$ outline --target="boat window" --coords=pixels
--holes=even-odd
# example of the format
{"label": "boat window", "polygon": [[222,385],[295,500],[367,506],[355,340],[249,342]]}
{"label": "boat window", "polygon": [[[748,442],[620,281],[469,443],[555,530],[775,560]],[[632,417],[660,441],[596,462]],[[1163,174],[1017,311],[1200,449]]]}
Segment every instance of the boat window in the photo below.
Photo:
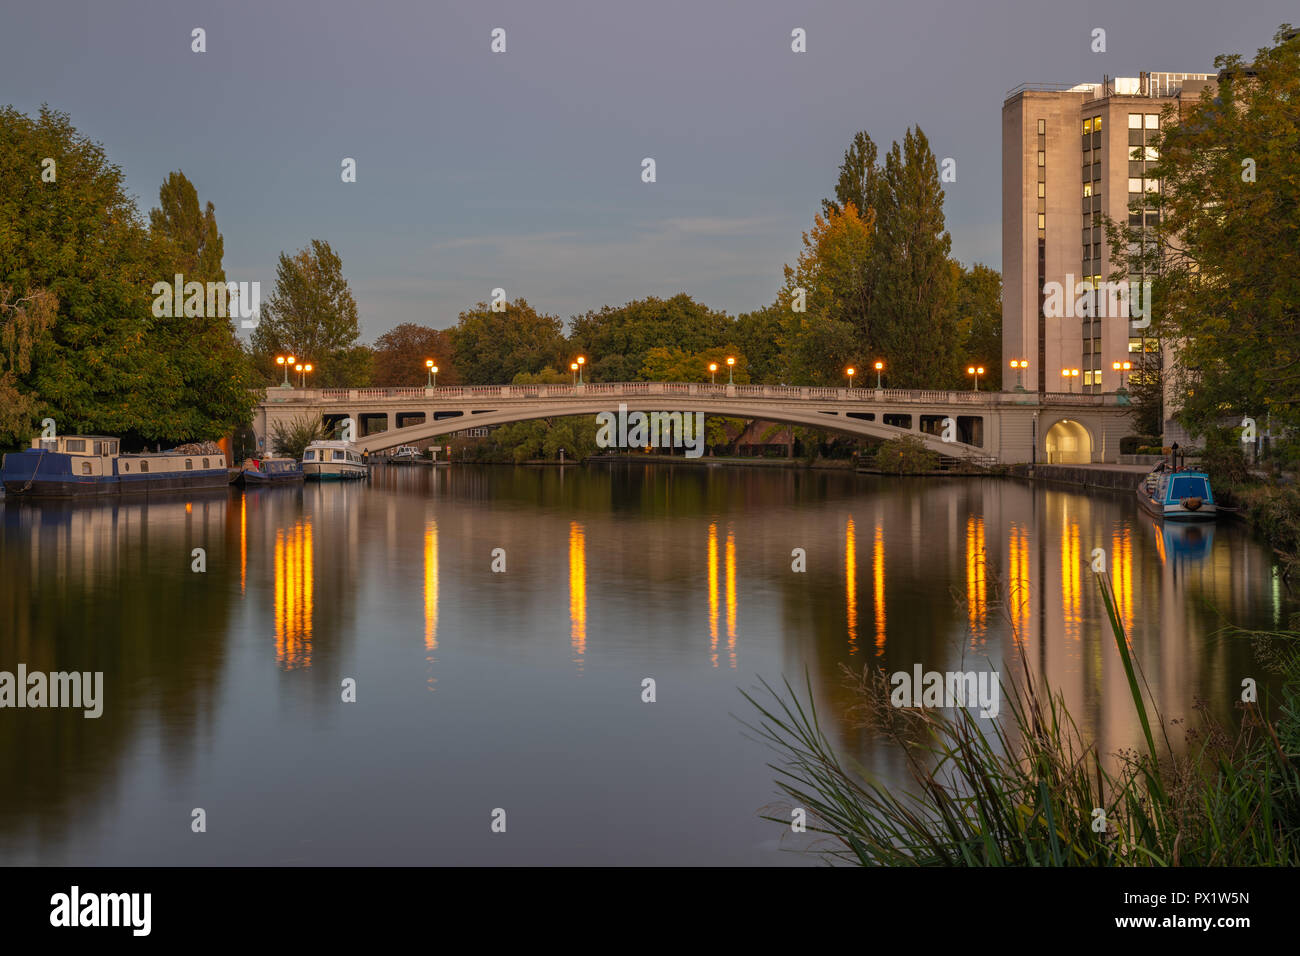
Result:
{"label": "boat window", "polygon": [[95,441],[93,444],[93,454],[98,455],[102,453],[102,449],[103,443],[99,441]]}
{"label": "boat window", "polygon": [[187,458],[185,464],[186,470],[192,470],[193,464],[192,459]]}
{"label": "boat window", "polygon": [[315,461],[315,450],[307,450],[304,455],[304,461]]}
{"label": "boat window", "polygon": [[1187,497],[1195,497],[1208,498],[1205,481],[1202,477],[1184,476],[1174,477],[1170,498],[1179,499]]}
{"label": "boat window", "polygon": [[85,439],[66,439],[65,450],[68,452],[85,452]]}
{"label": "boat window", "polygon": [[146,461],[140,461],[140,471],[146,473],[149,471],[148,462]]}
{"label": "boat window", "polygon": [[82,463],[82,473],[87,475],[91,474],[91,463],[87,461]]}
{"label": "boat window", "polygon": [[123,472],[129,472],[129,462],[122,462],[122,468]]}
{"label": "boat window", "polygon": [[203,469],[207,469],[210,467],[208,458],[203,458]]}
{"label": "boat window", "polygon": [[337,461],[341,461],[346,460],[346,453],[341,450],[335,450],[333,453],[333,460]]}

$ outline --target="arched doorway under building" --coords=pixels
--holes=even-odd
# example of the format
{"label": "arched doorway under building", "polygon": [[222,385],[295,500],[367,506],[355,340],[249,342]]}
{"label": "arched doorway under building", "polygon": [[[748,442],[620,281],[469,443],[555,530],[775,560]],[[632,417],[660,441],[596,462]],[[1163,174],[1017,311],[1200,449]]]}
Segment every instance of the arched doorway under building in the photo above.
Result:
{"label": "arched doorway under building", "polygon": [[1047,432],[1043,440],[1048,464],[1086,464],[1091,462],[1092,450],[1092,441],[1088,430],[1078,422],[1066,419],[1055,422]]}

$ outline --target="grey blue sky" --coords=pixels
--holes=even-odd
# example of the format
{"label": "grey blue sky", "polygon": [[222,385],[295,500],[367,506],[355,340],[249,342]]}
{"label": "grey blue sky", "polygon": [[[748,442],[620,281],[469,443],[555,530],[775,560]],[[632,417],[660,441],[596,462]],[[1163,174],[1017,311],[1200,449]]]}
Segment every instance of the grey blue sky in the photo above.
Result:
{"label": "grey blue sky", "polygon": [[[412,0],[0,0],[0,101],[31,113],[46,101],[105,147],[146,214],[167,171],[181,168],[216,207],[229,278],[273,284],[276,257],[322,237],[338,250],[359,305],[365,342],[404,320],[444,327],[497,286],[561,317],[636,298],[682,292],[733,314],[770,303],[856,129],[865,129],[884,148],[914,123],[923,127],[937,156],[957,159],[957,181],[947,186],[946,210],[956,258],[1000,266],[1000,108],[1006,91],[1024,82],[1076,83],[1149,71],[1210,71],[1219,52],[1250,54],[1268,42],[1279,23],[1300,19],[1286,0],[1097,2],[1026,0],[910,0],[889,3],[710,0],[416,2]],[[797,26],[807,30],[807,53],[792,53],[790,35]],[[357,159],[357,183],[340,182],[342,158]],[[656,159],[657,183],[641,183],[642,157]],[[1091,30],[1107,30],[1107,53],[1090,52]],[[490,53],[491,30],[506,29],[507,52]],[[206,29],[207,53],[190,52],[194,27]]]}

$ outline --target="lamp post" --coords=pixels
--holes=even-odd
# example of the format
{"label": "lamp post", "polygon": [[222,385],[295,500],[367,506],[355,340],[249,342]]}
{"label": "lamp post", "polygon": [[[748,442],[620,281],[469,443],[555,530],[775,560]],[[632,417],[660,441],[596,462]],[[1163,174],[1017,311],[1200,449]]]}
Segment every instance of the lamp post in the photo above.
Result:
{"label": "lamp post", "polygon": [[428,370],[427,387],[436,387],[436,375],[438,371],[438,367],[434,363],[432,359],[427,359],[425,363]]}
{"label": "lamp post", "polygon": [[1128,360],[1123,362],[1114,362],[1112,368],[1120,374],[1120,383],[1119,392],[1125,392],[1125,375],[1131,368],[1131,364]]}
{"label": "lamp post", "polygon": [[570,364],[572,380],[572,385],[576,386],[577,380],[577,374],[578,366],[576,362]]}
{"label": "lamp post", "polygon": [[288,375],[289,369],[295,364],[295,356],[288,356],[280,355],[276,357],[276,363],[284,367],[284,379],[282,387],[288,388],[292,388]]}
{"label": "lamp post", "polygon": [[716,384],[716,372],[718,367],[716,363],[709,363],[708,369],[710,373],[711,379],[711,384]]}
{"label": "lamp post", "polygon": [[1069,387],[1069,392],[1073,393],[1073,379],[1079,375],[1079,369],[1062,369],[1062,375],[1066,380]]}
{"label": "lamp post", "polygon": [[882,374],[884,365],[883,361],[878,360],[874,363],[874,367],[877,373],[877,390],[882,389]]}
{"label": "lamp post", "polygon": [[848,367],[846,370],[846,374],[848,378],[849,389],[853,389],[853,377],[857,370],[853,367]]}
{"label": "lamp post", "polygon": [[979,377],[985,373],[985,369],[981,367],[972,366],[967,368],[967,374],[973,376],[973,390],[978,391],[978,387]]}
{"label": "lamp post", "polygon": [[584,356],[577,356],[576,363],[578,366],[578,384],[583,385],[583,367],[586,361]]}
{"label": "lamp post", "polygon": [[728,385],[734,385],[733,376],[733,370],[735,363],[735,358],[730,356],[726,358],[726,363],[728,366],[729,380]]}
{"label": "lamp post", "polygon": [[1023,375],[1024,371],[1028,366],[1027,360],[1015,359],[1010,360],[1010,367],[1017,370],[1017,391],[1024,391],[1023,382]]}
{"label": "lamp post", "polygon": [[312,371],[312,365],[308,363],[299,363],[294,366],[295,371],[299,373],[300,377],[300,387],[305,387],[305,375]]}

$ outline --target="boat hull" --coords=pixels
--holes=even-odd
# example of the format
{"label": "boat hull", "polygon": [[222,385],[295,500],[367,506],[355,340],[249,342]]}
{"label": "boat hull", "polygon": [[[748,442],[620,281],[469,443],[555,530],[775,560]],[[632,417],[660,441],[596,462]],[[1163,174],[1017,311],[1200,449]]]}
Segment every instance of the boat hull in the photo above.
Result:
{"label": "boat hull", "polygon": [[[121,473],[118,467],[121,460],[115,456],[101,460],[29,450],[5,455],[2,477],[6,495],[18,498],[45,499],[73,499],[115,496],[147,496],[228,487],[229,476],[224,464],[218,468]],[[147,459],[156,466],[178,467],[180,462],[196,459],[194,455],[157,456]],[[98,470],[113,470],[108,474],[74,474],[72,465],[89,461]]]}
{"label": "boat hull", "polygon": [[303,467],[303,478],[310,480],[330,481],[341,480],[357,480],[366,478],[369,470],[364,466],[360,466],[345,462],[323,462],[321,463],[306,463]]}

